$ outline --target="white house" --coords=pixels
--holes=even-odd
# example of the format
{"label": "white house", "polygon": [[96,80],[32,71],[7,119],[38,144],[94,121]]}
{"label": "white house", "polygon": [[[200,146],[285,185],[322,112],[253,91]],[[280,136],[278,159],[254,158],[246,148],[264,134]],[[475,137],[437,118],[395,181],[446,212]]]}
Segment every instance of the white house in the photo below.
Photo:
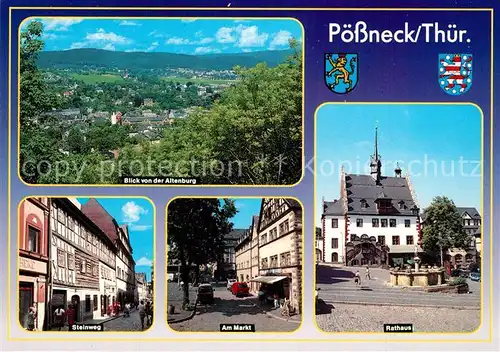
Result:
{"label": "white house", "polygon": [[395,176],[391,177],[381,175],[381,169],[382,163],[378,151],[377,130],[375,136],[375,152],[371,159],[371,170],[370,175],[345,174],[343,167],[341,173],[341,193],[338,200],[330,201],[323,201],[321,231],[323,248],[319,248],[318,253],[322,253],[323,257],[321,261],[339,263],[350,266],[363,265],[402,265],[414,258],[416,252],[422,252],[421,245],[421,238],[419,208],[409,177],[402,177],[402,171],[398,166],[395,170]]}

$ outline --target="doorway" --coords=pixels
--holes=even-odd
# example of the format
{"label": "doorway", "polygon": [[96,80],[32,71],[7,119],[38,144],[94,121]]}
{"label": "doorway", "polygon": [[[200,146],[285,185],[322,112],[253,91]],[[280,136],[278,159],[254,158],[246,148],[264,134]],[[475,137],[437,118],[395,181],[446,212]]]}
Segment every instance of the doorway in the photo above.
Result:
{"label": "doorway", "polygon": [[33,302],[33,295],[34,287],[33,283],[24,282],[20,282],[19,287],[19,321],[21,325],[25,330],[28,326],[28,320],[29,310]]}
{"label": "doorway", "polygon": [[75,315],[75,322],[80,322],[81,320],[80,298],[78,295],[74,295],[71,297],[71,301],[74,307]]}

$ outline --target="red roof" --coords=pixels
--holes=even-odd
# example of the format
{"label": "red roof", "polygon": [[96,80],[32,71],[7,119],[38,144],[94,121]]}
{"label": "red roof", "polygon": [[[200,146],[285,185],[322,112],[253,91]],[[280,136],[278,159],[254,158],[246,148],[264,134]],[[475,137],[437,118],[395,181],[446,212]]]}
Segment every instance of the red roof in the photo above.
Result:
{"label": "red roof", "polygon": [[119,238],[117,231],[117,224],[113,217],[108,213],[96,199],[92,198],[86,203],[82,207],[82,212],[91,220],[106,234],[108,238],[114,242]]}

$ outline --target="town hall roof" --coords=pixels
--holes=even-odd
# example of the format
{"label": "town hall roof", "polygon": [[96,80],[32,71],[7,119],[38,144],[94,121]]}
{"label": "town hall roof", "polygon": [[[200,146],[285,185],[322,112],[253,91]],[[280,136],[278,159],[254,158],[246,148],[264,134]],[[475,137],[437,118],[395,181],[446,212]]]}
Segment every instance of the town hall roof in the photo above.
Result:
{"label": "town hall roof", "polygon": [[[416,205],[413,198],[406,178],[398,177],[391,177],[381,176],[378,183],[371,175],[364,175],[346,174],[345,180],[347,193],[348,207],[348,213],[359,214],[377,214],[377,206],[375,201],[382,198],[390,200],[393,208],[391,212],[395,215],[414,215],[412,210]],[[366,202],[361,202],[362,199]]]}
{"label": "town hall roof", "polygon": [[375,129],[374,153],[371,158],[371,171],[369,175],[349,174],[345,174],[345,178],[340,181],[345,183],[342,187],[346,194],[341,194],[341,198],[337,201],[323,203],[323,215],[344,215],[345,211],[343,205],[347,203],[347,214],[368,215],[380,215],[378,207],[382,201],[385,203],[383,207],[383,214],[390,216],[404,215],[411,216],[415,215],[414,210],[418,207],[411,191],[407,178],[401,177],[401,170],[398,165],[395,171],[397,177],[382,176],[381,171],[382,164],[380,155],[378,153],[378,135]]}

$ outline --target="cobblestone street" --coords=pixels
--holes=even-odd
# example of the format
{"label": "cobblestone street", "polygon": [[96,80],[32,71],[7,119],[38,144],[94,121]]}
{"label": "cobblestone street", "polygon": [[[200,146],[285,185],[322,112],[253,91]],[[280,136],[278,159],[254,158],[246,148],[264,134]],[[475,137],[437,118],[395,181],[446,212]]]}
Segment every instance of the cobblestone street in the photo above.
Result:
{"label": "cobblestone street", "polygon": [[352,279],[357,268],[332,267],[319,265],[317,272],[317,284],[320,301],[318,307],[317,322],[319,327],[325,331],[350,332],[374,332],[383,331],[383,324],[394,323],[406,323],[414,325],[414,331],[437,332],[464,332],[473,331],[480,326],[480,283],[468,281],[470,294],[430,293],[391,287],[386,285],[389,275],[387,270],[375,268],[371,269],[371,280],[366,280],[364,268],[359,269],[362,279],[362,287],[356,287]]}
{"label": "cobblestone street", "polygon": [[[170,324],[171,328],[177,331],[193,331],[216,332],[220,332],[220,324],[254,324],[257,332],[267,331],[268,332],[290,332],[296,330],[300,324],[296,322],[290,322],[275,318],[265,314],[261,309],[253,304],[256,298],[237,298],[230,293],[225,287],[216,287],[214,294],[215,297],[213,305],[204,305],[198,306],[196,315],[191,319],[183,322]],[[182,300],[181,292],[175,284],[169,284],[168,289],[168,294],[169,304]],[[190,289],[190,300],[195,301],[195,289]]]}
{"label": "cobblestone street", "polygon": [[[140,319],[138,310],[132,309],[131,313],[129,317],[124,317],[122,316],[110,321],[104,323],[104,331],[142,331]],[[145,330],[147,330],[148,326],[145,321]]]}

